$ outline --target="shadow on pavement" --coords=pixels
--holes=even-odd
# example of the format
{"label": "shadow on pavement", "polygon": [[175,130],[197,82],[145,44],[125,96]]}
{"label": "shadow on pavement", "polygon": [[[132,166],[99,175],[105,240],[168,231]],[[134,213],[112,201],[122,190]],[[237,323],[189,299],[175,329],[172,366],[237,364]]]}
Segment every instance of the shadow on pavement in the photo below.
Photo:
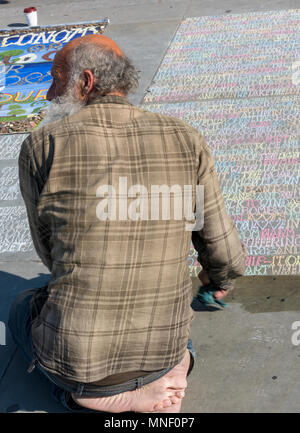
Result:
{"label": "shadow on pavement", "polygon": [[[16,348],[9,331],[8,327],[6,326],[7,331],[6,346],[0,346],[0,412],[65,412],[64,408],[54,401],[50,395],[50,386],[47,380],[42,375],[35,371],[29,375],[27,371],[28,366],[21,354]],[[21,292],[28,289],[44,286],[50,280],[50,274],[40,273],[35,278],[27,279],[11,273],[0,271],[0,320],[7,324],[10,306],[17,295]]]}
{"label": "shadow on pavement", "polygon": [[46,284],[50,279],[50,274],[39,273],[38,276],[30,279],[27,279],[14,274],[8,272],[0,271],[0,321],[6,323],[8,319],[10,306],[17,295],[23,291],[32,288],[36,288],[41,287]]}
{"label": "shadow on pavement", "polygon": [[263,313],[289,311],[300,311],[300,276],[290,275],[280,276],[253,276],[238,278],[236,282],[236,287],[225,299],[228,304],[239,303],[248,313]]}
{"label": "shadow on pavement", "polygon": [[28,27],[28,24],[22,23],[12,23],[7,25],[9,27]]}
{"label": "shadow on pavement", "polygon": [[1,291],[6,289],[10,292],[10,289],[17,290],[20,292],[27,289],[32,288],[36,288],[40,287],[44,285],[48,282],[50,278],[50,274],[39,273],[39,276],[29,279],[24,278],[17,275],[2,271],[0,271],[0,283]]}

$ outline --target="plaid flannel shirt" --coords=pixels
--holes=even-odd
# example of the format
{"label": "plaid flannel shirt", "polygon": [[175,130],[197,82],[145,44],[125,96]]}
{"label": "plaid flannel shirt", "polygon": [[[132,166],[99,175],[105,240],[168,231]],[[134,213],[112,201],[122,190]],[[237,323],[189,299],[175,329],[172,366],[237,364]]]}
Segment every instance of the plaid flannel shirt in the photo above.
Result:
{"label": "plaid flannel shirt", "polygon": [[[72,380],[88,383],[116,374],[132,371],[155,371],[176,365],[183,358],[194,313],[190,306],[192,299],[192,286],[187,259],[190,248],[191,238],[199,254],[198,259],[216,285],[228,289],[233,286],[233,280],[245,272],[245,251],[232,220],[227,215],[210,151],[201,134],[181,120],[134,107],[123,97],[108,95],[88,104],[78,112],[36,130],[23,142],[19,158],[20,187],[26,206],[32,238],[38,255],[51,272],[51,279],[47,287],[38,292],[32,303],[33,314],[32,335],[35,357],[42,367],[51,372]],[[196,202],[195,184],[204,185],[204,225],[201,230],[192,232],[185,229],[186,220],[175,219],[171,210],[169,219],[114,219],[100,220],[97,211],[100,200],[99,185],[111,185],[118,191],[120,176],[126,177],[128,189],[133,185],[144,185],[149,192],[153,185],[193,185],[193,210]],[[128,198],[128,207],[133,199]]]}

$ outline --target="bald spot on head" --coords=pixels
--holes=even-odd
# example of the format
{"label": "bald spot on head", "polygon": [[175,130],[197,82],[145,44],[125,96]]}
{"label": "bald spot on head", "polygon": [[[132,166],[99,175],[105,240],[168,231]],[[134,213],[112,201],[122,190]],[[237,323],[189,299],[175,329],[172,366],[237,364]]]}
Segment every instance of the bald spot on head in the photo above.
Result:
{"label": "bald spot on head", "polygon": [[111,51],[122,57],[125,57],[125,55],[114,41],[106,36],[98,34],[94,34],[92,35],[88,35],[78,38],[74,39],[68,43],[60,50],[56,54],[53,63],[53,68],[57,70],[64,75],[67,75],[69,71],[69,56],[73,49],[78,46],[82,44],[89,43],[99,46],[103,50]]}
{"label": "bald spot on head", "polygon": [[98,34],[94,34],[92,35],[88,35],[78,38],[76,38],[71,41],[62,48],[61,52],[67,53],[73,49],[75,47],[82,44],[83,43],[91,43],[99,46],[99,48],[115,52],[118,56],[124,57],[123,53],[116,43],[111,39],[106,36]]}
{"label": "bald spot on head", "polygon": [[51,70],[51,73],[54,79],[47,93],[47,99],[51,100],[63,94],[69,81],[70,57],[73,49],[83,44],[92,44],[98,46],[102,50],[110,51],[121,57],[125,58],[125,55],[114,41],[106,36],[98,34],[94,34],[92,35],[88,35],[74,39],[68,43],[60,50],[56,53]]}

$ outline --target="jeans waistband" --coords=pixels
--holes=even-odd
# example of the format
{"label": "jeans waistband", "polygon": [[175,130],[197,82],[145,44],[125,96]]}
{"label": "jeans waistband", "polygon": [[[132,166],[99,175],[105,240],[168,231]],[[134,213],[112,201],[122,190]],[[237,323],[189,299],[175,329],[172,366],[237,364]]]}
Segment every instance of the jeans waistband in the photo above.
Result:
{"label": "jeans waistband", "polygon": [[[45,376],[52,382],[59,387],[79,397],[104,397],[111,396],[129,391],[133,391],[141,387],[159,379],[175,367],[171,367],[151,373],[145,376],[133,379],[117,385],[100,386],[87,383],[68,383],[42,369],[38,363],[38,368],[40,368]],[[190,353],[191,359],[188,374],[189,375],[194,365],[195,355],[191,340],[189,340],[187,347]]]}
{"label": "jeans waistband", "polygon": [[150,373],[146,376],[132,379],[122,384],[105,386],[95,385],[90,384],[86,383],[67,383],[56,376],[51,375],[43,369],[43,374],[52,382],[59,387],[71,393],[73,393],[78,397],[91,397],[96,395],[100,397],[111,396],[122,393],[128,391],[132,391],[140,388],[154,381],[159,379],[170,371],[174,367],[170,367],[157,372]]}

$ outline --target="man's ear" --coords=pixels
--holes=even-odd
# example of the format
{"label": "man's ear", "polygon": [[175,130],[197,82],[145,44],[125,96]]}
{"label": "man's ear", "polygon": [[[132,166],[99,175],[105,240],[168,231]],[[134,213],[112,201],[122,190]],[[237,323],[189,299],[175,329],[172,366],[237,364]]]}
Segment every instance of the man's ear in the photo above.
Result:
{"label": "man's ear", "polygon": [[90,93],[93,89],[95,81],[93,74],[89,69],[85,69],[83,73],[83,81],[82,90],[83,96],[86,96],[90,94]]}

